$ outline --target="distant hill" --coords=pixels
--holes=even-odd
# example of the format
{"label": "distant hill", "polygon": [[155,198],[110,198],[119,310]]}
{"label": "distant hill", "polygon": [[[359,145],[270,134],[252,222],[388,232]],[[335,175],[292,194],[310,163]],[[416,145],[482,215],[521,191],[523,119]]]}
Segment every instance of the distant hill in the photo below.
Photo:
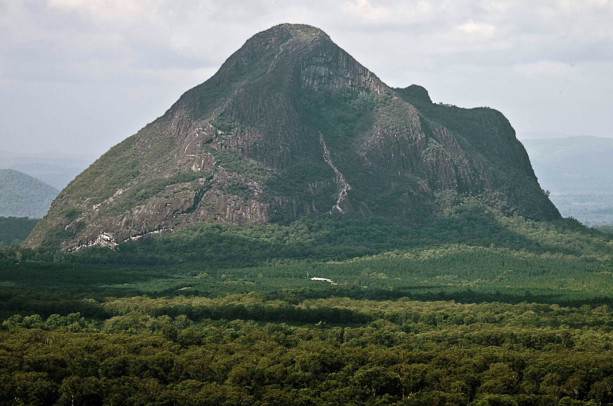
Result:
{"label": "distant hill", "polygon": [[58,189],[62,189],[80,173],[92,163],[94,159],[88,159],[70,156],[59,156],[56,154],[29,154],[0,150],[0,168],[14,169],[34,177]]}
{"label": "distant hill", "polygon": [[535,172],[542,187],[551,192],[550,197],[563,216],[571,216],[588,225],[613,224],[613,139],[589,136],[575,136],[547,139],[528,139],[522,141],[530,157]]}
{"label": "distant hill", "polygon": [[613,225],[603,225],[599,226],[594,227],[601,232],[613,234]]}
{"label": "distant hill", "polygon": [[54,198],[58,195],[59,191],[55,188],[35,178],[15,170],[9,169],[0,169],[0,216],[9,217],[20,217],[41,218],[46,214]]}

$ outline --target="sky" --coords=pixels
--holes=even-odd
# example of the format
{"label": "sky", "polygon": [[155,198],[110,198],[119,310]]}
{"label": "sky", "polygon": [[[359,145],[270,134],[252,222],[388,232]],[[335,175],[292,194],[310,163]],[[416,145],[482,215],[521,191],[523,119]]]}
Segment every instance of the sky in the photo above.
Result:
{"label": "sky", "polygon": [[93,160],[164,113],[183,92],[207,80],[251,35],[281,23],[306,23],[325,30],[334,41],[393,88],[418,84],[427,88],[433,101],[468,107],[488,106],[501,111],[515,128],[519,139],[573,135],[613,137],[613,0],[345,0],[249,0],[0,0],[0,150],[20,153],[74,156]]}

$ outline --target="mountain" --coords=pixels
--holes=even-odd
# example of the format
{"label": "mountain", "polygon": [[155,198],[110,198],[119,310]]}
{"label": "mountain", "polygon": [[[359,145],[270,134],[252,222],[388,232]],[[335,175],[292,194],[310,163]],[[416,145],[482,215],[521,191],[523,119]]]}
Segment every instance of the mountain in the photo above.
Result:
{"label": "mountain", "polygon": [[24,217],[39,218],[44,216],[47,212],[53,200],[58,194],[58,190],[37,179],[23,173],[10,169],[0,169],[0,216],[9,217]]}
{"label": "mountain", "polygon": [[529,139],[522,141],[530,157],[536,173],[543,188],[551,191],[551,198],[564,216],[571,216],[588,225],[613,224],[613,162],[611,158],[613,154],[613,139],[589,136],[574,136],[545,139]]}
{"label": "mountain", "polygon": [[183,94],[177,102],[162,116],[104,154],[60,193],[46,218],[37,225],[25,244],[31,247],[44,246],[72,250],[96,244],[111,245],[153,234],[172,232],[192,223],[211,222],[243,224],[288,223],[308,215],[326,215],[343,218],[380,218],[413,223],[437,213],[457,196],[474,196],[508,214],[517,214],[537,220],[560,218],[558,212],[538,184],[523,145],[517,141],[513,128],[501,113],[488,108],[466,109],[432,103],[425,89],[417,86],[393,90],[338,46],[322,31],[311,26],[283,24],[255,35],[230,57],[213,77]]}

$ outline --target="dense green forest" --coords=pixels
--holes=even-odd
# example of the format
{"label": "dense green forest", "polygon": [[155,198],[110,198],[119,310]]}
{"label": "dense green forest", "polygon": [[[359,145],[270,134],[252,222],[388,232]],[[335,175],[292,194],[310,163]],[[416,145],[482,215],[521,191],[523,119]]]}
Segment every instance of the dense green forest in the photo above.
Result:
{"label": "dense green forest", "polygon": [[[411,405],[569,405],[613,403],[613,237],[568,220],[546,223],[505,216],[468,199],[439,217],[411,225],[390,224],[382,220],[363,222],[312,218],[288,225],[242,226],[211,224],[180,230],[176,234],[122,244],[114,250],[93,248],[70,254],[11,246],[0,249],[0,404],[15,405],[254,405],[384,404]],[[328,278],[333,282],[313,281],[310,277]]]}
{"label": "dense green forest", "polygon": [[613,368],[613,345],[611,311],[607,306],[575,308],[523,303],[514,305],[499,303],[467,304],[414,301],[404,298],[392,301],[372,301],[334,297],[323,299],[271,298],[266,295],[251,293],[210,298],[181,296],[156,298],[141,296],[91,301],[105,316],[100,319],[85,318],[81,314],[13,316],[4,321],[0,333],[0,370],[4,384],[0,394],[2,404],[74,404],[239,405],[399,404],[410,405],[467,404],[486,405],[605,404],[612,402]]}
{"label": "dense green forest", "polygon": [[40,219],[36,219],[25,217],[0,217],[0,245],[5,245],[18,244],[25,239],[39,220]]}

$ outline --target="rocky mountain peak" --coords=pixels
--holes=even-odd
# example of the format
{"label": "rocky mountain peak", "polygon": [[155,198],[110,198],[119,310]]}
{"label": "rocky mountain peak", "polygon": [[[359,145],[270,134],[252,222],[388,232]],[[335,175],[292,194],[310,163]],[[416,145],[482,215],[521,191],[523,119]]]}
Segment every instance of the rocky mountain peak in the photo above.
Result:
{"label": "rocky mountain peak", "polygon": [[424,103],[432,104],[432,101],[427,90],[423,87],[415,84],[403,89],[397,89],[398,92],[405,93],[409,97],[415,100],[418,100]]}
{"label": "rocky mountain peak", "polygon": [[413,222],[441,211],[441,197],[453,194],[475,196],[508,212],[542,220],[560,216],[538,185],[527,156],[508,121],[500,113],[490,109],[466,109],[432,104],[426,90],[418,86],[393,90],[331,40],[322,30],[305,25],[282,24],[255,35],[230,57],[213,77],[185,93],[164,115],[106,153],[62,191],[53,204],[48,216],[38,224],[26,244],[74,250],[91,245],[108,245],[174,231],[189,224],[208,222],[253,223],[290,222],[305,216],[338,216],[345,218],[385,217],[397,221]]}
{"label": "rocky mountain peak", "polygon": [[297,40],[310,42],[316,40],[324,40],[331,41],[330,37],[322,30],[316,27],[304,24],[296,24],[284,23],[272,27],[253,36],[248,42],[252,41],[256,42],[264,39],[268,40],[281,38],[286,41],[290,37]]}

